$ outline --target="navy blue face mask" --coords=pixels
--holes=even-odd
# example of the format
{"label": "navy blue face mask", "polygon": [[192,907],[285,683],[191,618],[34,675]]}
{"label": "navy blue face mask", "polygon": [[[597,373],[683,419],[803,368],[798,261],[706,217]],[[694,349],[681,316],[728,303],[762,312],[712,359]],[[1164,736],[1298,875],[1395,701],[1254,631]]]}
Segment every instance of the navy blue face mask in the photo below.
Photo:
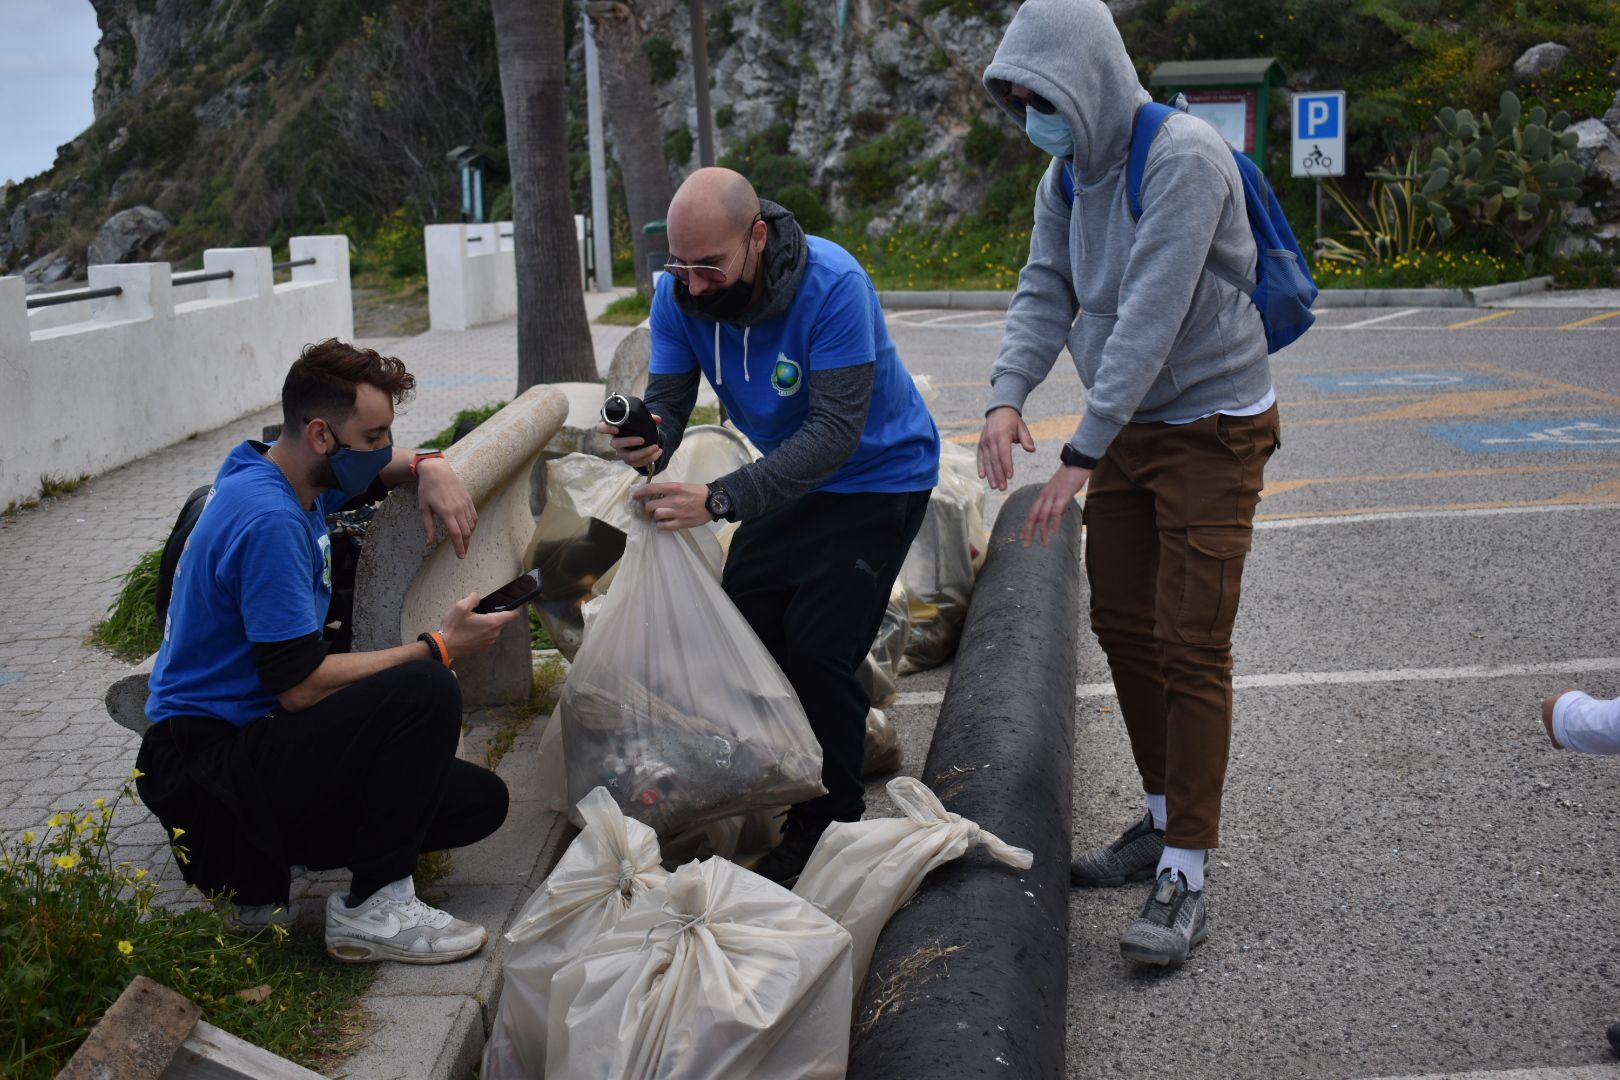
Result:
{"label": "navy blue face mask", "polygon": [[338,447],[327,454],[327,462],[335,485],[346,497],[353,498],[365,492],[380,473],[391,462],[394,448],[389,446],[373,450],[356,450],[338,441],[334,429],[328,426]]}

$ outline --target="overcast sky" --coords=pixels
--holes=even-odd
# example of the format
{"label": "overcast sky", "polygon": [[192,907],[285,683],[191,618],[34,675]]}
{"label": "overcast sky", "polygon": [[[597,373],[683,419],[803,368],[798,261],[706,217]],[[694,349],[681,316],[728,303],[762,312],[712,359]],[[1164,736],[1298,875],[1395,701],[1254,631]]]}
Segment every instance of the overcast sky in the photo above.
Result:
{"label": "overcast sky", "polygon": [[22,180],[47,170],[54,161],[56,148],[81,134],[93,121],[92,96],[97,65],[94,48],[100,34],[90,0],[0,0],[0,129],[0,180]]}

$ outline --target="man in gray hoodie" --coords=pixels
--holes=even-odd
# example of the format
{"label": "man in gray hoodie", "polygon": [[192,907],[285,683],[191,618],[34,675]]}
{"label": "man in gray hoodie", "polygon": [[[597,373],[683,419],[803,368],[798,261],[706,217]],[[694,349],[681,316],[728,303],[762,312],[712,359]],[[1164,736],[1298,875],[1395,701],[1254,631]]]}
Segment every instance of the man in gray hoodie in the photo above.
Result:
{"label": "man in gray hoodie", "polygon": [[[1036,194],[1030,253],[1009,311],[978,451],[981,476],[1003,491],[1013,473],[1012,443],[1033,453],[1035,442],[1021,414],[1025,400],[1067,345],[1087,391],[1082,419],[1024,525],[1023,540],[1048,542],[1075,496],[1090,485],[1083,511],[1092,626],[1108,659],[1146,795],[1145,815],[1111,846],[1083,853],[1071,869],[1076,884],[1102,886],[1156,879],[1143,911],[1120,939],[1124,956],[1150,965],[1177,966],[1206,935],[1205,867],[1218,830],[1231,727],[1231,637],[1264,465],[1279,444],[1277,412],[1262,321],[1246,294],[1208,270],[1212,263],[1254,281],[1256,254],[1233,152],[1211,126],[1185,113],[1168,117],[1150,145],[1142,177],[1139,221],[1129,208],[1127,166],[1136,111],[1148,101],[1108,9],[1098,0],[1025,0],[983,75],[986,89],[1035,144],[1055,157]],[[1073,200],[1064,189],[1064,170],[1072,175]]]}

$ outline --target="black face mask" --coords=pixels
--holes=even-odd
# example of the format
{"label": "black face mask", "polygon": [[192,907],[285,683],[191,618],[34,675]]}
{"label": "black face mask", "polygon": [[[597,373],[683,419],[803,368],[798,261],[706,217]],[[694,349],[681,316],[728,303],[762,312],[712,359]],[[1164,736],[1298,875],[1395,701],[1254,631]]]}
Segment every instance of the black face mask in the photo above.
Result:
{"label": "black face mask", "polygon": [[705,291],[701,296],[692,295],[685,283],[677,282],[677,298],[682,307],[702,317],[715,321],[730,321],[742,316],[753,304],[754,283],[740,280],[722,289]]}

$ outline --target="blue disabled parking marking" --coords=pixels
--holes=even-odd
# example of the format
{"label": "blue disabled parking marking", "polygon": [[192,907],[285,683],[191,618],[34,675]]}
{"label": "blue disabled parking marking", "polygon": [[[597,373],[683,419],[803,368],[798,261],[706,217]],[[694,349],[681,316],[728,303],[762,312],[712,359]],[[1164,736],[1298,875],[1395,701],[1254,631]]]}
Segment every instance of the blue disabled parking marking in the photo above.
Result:
{"label": "blue disabled parking marking", "polygon": [[1620,415],[1611,417],[1525,420],[1435,426],[1424,428],[1425,432],[1466,451],[1478,453],[1512,453],[1536,451],[1601,450],[1620,451]]}
{"label": "blue disabled parking marking", "polygon": [[1505,380],[1498,376],[1473,371],[1453,370],[1419,370],[1307,375],[1300,376],[1304,381],[1322,391],[1333,393],[1349,392],[1438,391],[1504,384]]}
{"label": "blue disabled parking marking", "polygon": [[23,679],[23,673],[17,672],[0,672],[0,685],[3,685]]}

